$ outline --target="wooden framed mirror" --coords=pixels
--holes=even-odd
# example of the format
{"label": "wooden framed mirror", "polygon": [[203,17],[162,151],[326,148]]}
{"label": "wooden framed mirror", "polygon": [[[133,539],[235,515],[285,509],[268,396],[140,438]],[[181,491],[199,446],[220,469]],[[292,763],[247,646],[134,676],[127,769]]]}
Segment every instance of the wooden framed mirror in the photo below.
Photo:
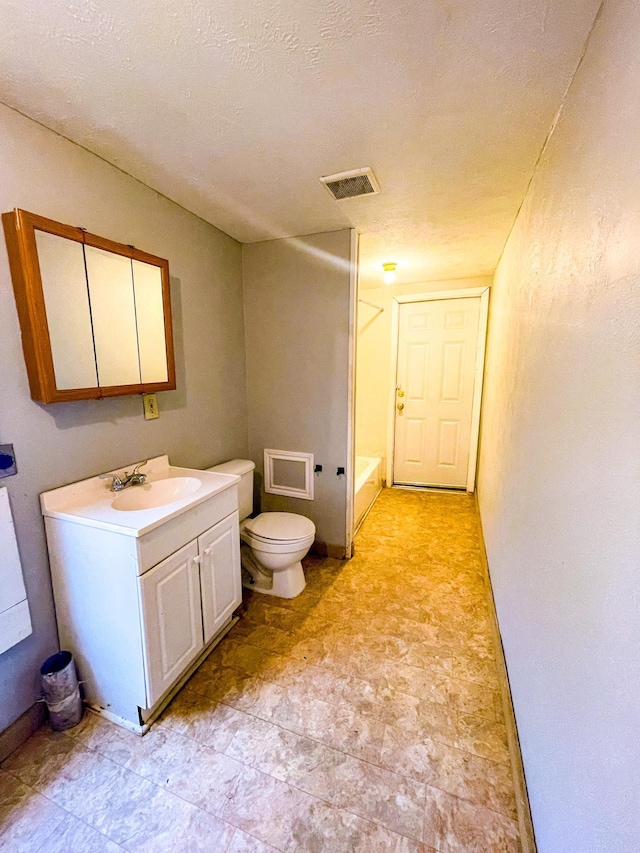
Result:
{"label": "wooden framed mirror", "polygon": [[2,216],[32,398],[45,403],[155,392],[176,389],[170,298],[169,261],[136,249],[16,208]]}

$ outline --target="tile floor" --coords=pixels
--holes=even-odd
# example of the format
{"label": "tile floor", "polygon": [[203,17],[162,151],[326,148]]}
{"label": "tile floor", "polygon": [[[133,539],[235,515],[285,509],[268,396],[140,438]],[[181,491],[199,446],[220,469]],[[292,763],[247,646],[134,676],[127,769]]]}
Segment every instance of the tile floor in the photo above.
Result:
{"label": "tile floor", "polygon": [[473,501],[465,495],[384,490],[356,539],[356,556],[348,562],[307,558],[308,587],[292,602],[249,595],[245,615],[199,669],[149,733],[142,739],[90,713],[76,729],[58,735],[41,729],[0,768],[0,849],[10,852],[111,853],[117,851],[263,853],[273,850],[338,853],[426,853],[452,851],[506,853],[519,850],[515,800],[481,567]]}

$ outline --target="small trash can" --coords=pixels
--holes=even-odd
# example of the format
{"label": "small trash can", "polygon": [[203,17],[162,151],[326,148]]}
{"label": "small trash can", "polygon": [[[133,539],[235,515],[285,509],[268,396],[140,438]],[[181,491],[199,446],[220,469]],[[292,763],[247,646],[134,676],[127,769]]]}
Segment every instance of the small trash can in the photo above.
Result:
{"label": "small trash can", "polygon": [[73,657],[70,651],[60,651],[45,660],[40,669],[43,696],[48,708],[52,728],[56,731],[62,731],[76,726],[82,718],[82,704]]}

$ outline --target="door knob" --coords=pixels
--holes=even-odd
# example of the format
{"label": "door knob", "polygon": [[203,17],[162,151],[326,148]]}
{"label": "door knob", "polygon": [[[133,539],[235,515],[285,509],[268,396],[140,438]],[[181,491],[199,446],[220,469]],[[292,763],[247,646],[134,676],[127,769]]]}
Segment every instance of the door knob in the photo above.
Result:
{"label": "door knob", "polygon": [[404,403],[401,402],[397,404],[397,409],[400,413],[404,408]]}
{"label": "door knob", "polygon": [[399,389],[397,393],[400,398],[404,397],[405,393],[404,390],[400,389]]}

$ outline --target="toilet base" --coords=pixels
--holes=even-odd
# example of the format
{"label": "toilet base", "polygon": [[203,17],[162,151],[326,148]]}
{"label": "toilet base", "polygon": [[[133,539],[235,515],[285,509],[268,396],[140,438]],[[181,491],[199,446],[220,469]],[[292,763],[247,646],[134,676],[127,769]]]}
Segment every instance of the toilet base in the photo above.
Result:
{"label": "toilet base", "polygon": [[[304,589],[306,585],[306,581],[302,564],[298,561],[288,568],[283,570],[272,571],[273,583],[270,588],[266,588],[258,583],[251,583],[243,581],[243,587],[259,593],[289,599],[297,597]],[[243,564],[249,570],[248,572],[251,576],[251,572],[245,562],[247,558],[243,552]],[[262,573],[270,571],[260,567]]]}

